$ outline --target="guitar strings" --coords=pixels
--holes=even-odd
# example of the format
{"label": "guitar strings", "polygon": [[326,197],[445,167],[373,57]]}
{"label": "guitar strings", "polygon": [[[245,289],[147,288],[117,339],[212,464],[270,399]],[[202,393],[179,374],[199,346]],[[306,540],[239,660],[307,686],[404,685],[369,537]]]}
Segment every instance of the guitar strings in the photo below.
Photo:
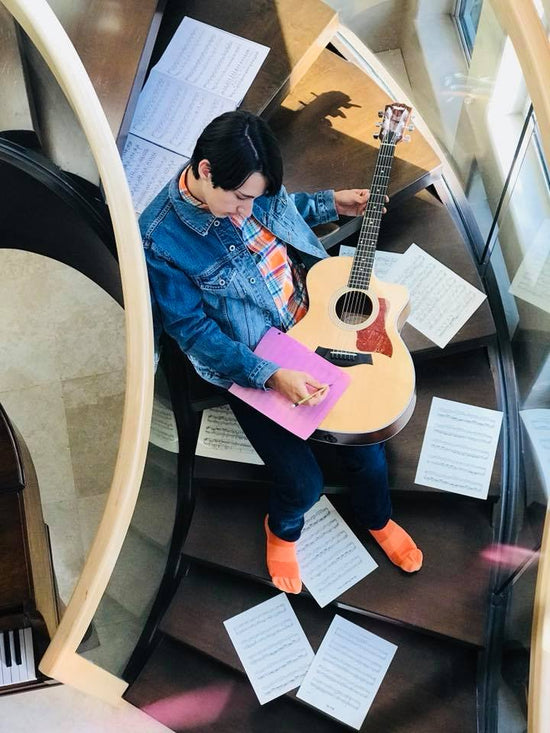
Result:
{"label": "guitar strings", "polygon": [[[372,186],[371,195],[368,202],[358,240],[358,244],[348,282],[348,287],[355,289],[346,293],[343,300],[341,313],[344,321],[349,318],[349,314],[364,316],[369,296],[363,291],[368,290],[374,265],[374,258],[378,236],[394,153],[395,145],[392,132],[391,140],[382,141],[376,164],[372,182],[377,186]],[[341,341],[342,347],[346,339],[342,333]],[[344,352],[343,348],[338,350]]]}

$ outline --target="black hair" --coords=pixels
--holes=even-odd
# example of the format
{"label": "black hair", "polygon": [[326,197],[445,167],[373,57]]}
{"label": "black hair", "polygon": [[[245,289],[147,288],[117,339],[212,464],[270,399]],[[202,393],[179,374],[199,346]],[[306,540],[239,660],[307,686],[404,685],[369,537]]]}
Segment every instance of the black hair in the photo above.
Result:
{"label": "black hair", "polygon": [[283,167],[282,158],[278,142],[268,124],[262,118],[245,111],[237,110],[220,115],[209,123],[198,138],[190,163],[195,178],[199,178],[198,165],[201,160],[206,159],[210,162],[212,185],[227,190],[236,190],[245,182],[252,173],[260,172],[267,180],[266,195],[275,195],[282,185]]}

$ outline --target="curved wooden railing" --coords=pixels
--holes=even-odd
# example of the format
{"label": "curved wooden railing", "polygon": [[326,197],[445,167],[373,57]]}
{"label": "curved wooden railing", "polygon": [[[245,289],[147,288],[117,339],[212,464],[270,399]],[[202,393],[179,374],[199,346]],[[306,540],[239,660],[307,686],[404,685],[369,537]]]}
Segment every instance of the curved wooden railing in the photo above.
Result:
{"label": "curved wooden railing", "polygon": [[87,138],[99,172],[109,207],[117,246],[125,307],[126,351],[127,360],[125,401],[119,449],[112,482],[103,516],[82,572],[59,626],[40,664],[41,671],[58,680],[113,703],[119,702],[127,684],[123,681],[78,655],[76,651],[93,617],[104,592],[119,554],[132,516],[143,472],[149,435],[153,389],[153,343],[149,294],[140,236],[125,175],[112,133],[89,78],[75,50],[61,25],[45,0],[0,0],[28,35],[52,71],[75,113]]}
{"label": "curved wooden railing", "polygon": [[[546,161],[550,163],[550,90],[548,83],[550,76],[550,44],[544,28],[539,18],[532,0],[490,0],[505,32],[511,40],[521,66],[540,130]],[[547,508],[537,580],[533,613],[531,644],[528,714],[528,733],[547,733],[550,729],[550,513]],[[547,13],[550,8],[546,2]]]}

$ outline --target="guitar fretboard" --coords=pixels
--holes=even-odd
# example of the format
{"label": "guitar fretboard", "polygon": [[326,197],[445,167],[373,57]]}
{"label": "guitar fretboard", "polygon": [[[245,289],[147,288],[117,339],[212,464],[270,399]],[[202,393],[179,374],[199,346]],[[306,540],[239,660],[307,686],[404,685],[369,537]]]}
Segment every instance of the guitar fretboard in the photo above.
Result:
{"label": "guitar fretboard", "polygon": [[356,250],[348,282],[348,288],[368,289],[374,263],[374,259],[379,232],[394,154],[396,143],[391,141],[384,141],[380,146],[370,191],[370,196],[364,213]]}

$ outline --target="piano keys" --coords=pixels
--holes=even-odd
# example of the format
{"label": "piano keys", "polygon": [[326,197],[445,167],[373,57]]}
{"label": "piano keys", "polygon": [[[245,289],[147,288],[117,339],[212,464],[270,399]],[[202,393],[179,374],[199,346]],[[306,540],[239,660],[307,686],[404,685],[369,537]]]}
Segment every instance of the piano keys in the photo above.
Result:
{"label": "piano keys", "polygon": [[29,452],[22,438],[0,405],[0,553],[4,569],[0,577],[0,694],[43,683],[48,679],[38,672],[38,664],[58,624],[59,615],[47,528],[44,524],[37,479]]}
{"label": "piano keys", "polygon": [[37,680],[35,665],[32,632],[30,626],[25,628],[6,630],[0,633],[0,686],[14,685]]}

